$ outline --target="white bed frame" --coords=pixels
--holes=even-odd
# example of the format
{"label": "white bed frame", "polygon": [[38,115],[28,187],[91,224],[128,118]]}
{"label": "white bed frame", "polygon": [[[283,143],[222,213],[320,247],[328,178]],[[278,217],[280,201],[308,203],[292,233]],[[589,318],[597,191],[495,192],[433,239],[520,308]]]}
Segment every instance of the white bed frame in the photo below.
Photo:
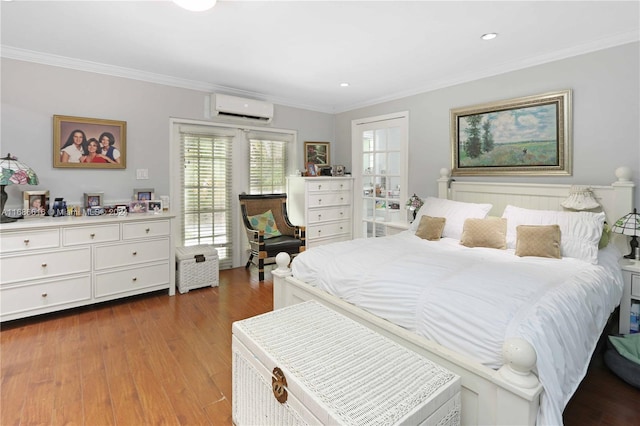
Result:
{"label": "white bed frame", "polygon": [[[316,300],[390,338],[461,376],[462,380],[462,425],[535,425],[543,389],[533,371],[536,364],[536,353],[526,341],[515,339],[506,341],[503,350],[505,364],[498,370],[491,369],[473,360],[417,335],[313,287],[293,277],[289,268],[289,256],[285,253],[280,253],[275,260],[279,267],[272,272],[273,284],[274,310],[308,300]],[[568,197],[571,185],[512,183],[456,182],[449,179],[448,170],[443,169],[438,180],[439,197],[469,202],[494,204],[490,215],[500,216],[507,204],[527,208],[549,210],[562,210],[560,203]],[[621,168],[615,171],[619,180],[609,186],[590,186],[595,196],[601,205],[610,223],[632,211],[634,186],[627,169]],[[613,242],[626,254],[630,249],[625,237],[616,235]]]}

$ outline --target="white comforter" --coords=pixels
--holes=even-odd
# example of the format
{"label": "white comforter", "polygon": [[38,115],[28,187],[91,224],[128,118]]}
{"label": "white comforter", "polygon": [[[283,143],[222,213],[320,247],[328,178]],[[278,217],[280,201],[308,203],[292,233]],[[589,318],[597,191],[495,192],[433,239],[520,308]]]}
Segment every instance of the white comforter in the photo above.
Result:
{"label": "white comforter", "polygon": [[610,314],[620,302],[623,285],[622,276],[617,263],[621,253],[612,245],[600,251],[598,266],[572,258],[554,259],[515,256],[514,251],[483,248],[465,248],[456,240],[446,238],[435,242],[424,240],[407,231],[393,236],[373,239],[360,239],[313,248],[297,256],[292,263],[293,276],[339,297],[376,315],[470,357],[491,368],[499,368],[502,364],[502,343],[508,337],[521,337],[533,345],[538,356],[537,373],[545,390],[537,424],[561,424],[563,410],[585,374],[593,350]]}

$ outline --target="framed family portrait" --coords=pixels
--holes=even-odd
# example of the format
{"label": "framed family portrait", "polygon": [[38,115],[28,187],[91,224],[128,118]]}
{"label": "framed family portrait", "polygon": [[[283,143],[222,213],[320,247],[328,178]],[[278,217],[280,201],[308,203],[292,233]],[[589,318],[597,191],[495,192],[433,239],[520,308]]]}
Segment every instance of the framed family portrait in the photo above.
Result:
{"label": "framed family portrait", "polygon": [[163,204],[162,200],[151,200],[150,202],[149,200],[147,204],[148,208],[148,212],[154,214],[162,214],[163,208]]}
{"label": "framed family portrait", "polygon": [[319,167],[324,166],[330,165],[330,142],[304,142],[305,164],[312,163]]}
{"label": "framed family portrait", "polygon": [[59,168],[79,168],[122,169],[126,168],[126,121],[54,115],[53,120],[53,166]]}
{"label": "framed family portrait", "polygon": [[87,208],[102,207],[104,204],[104,192],[96,192],[94,193],[84,193],[84,207]]}
{"label": "framed family portrait", "polygon": [[41,190],[37,191],[23,191],[23,216],[26,218],[33,218],[42,217],[46,215],[49,208],[49,191],[45,190]]}
{"label": "framed family portrait", "polygon": [[152,188],[136,188],[134,189],[133,198],[135,200],[154,200],[154,189]]}
{"label": "framed family portrait", "polygon": [[452,176],[487,175],[572,175],[571,155],[572,149],[572,110],[571,89],[537,95],[453,109],[450,110],[450,126],[452,153]]}

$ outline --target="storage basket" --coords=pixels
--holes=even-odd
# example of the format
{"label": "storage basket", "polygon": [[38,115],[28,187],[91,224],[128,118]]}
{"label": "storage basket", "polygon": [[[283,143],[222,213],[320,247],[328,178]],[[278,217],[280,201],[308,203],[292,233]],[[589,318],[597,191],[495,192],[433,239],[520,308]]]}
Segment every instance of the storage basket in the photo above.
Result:
{"label": "storage basket", "polygon": [[309,424],[367,426],[380,425],[424,425],[457,426],[460,421],[460,377],[451,372],[368,328],[314,301],[308,301],[233,323],[232,328],[232,405],[233,423],[239,426],[261,424],[305,425]]}
{"label": "storage basket", "polygon": [[219,285],[219,276],[218,257],[217,250],[209,245],[199,245],[187,247],[176,247],[176,284],[180,293],[185,293],[192,289],[210,286],[214,287]]}

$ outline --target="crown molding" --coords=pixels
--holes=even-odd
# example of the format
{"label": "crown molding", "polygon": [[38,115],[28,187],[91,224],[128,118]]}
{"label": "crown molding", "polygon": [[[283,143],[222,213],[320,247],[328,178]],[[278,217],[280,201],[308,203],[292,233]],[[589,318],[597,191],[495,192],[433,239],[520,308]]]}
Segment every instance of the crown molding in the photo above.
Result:
{"label": "crown molding", "polygon": [[640,40],[640,32],[636,30],[617,34],[587,43],[563,49],[547,54],[530,57],[524,60],[505,62],[484,70],[476,70],[456,75],[450,78],[433,81],[428,85],[382,97],[372,99],[359,103],[329,107],[309,104],[301,104],[288,99],[270,96],[264,94],[192,80],[178,78],[170,76],[72,58],[1,45],[0,56],[5,58],[31,62],[81,71],[89,72],[165,85],[175,87],[212,93],[216,92],[239,96],[249,97],[285,106],[332,114],[345,112],[444,88],[455,85],[498,75],[526,68],[638,41]]}

